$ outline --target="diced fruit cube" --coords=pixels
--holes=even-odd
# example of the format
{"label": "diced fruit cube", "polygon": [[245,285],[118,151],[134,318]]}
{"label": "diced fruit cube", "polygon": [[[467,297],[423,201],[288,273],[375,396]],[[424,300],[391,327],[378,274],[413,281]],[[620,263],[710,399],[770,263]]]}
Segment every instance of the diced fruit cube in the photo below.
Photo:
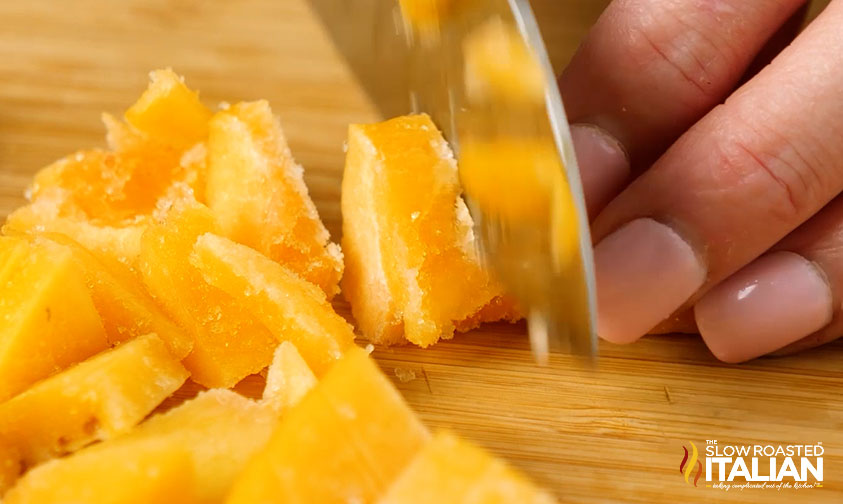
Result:
{"label": "diced fruit cube", "polygon": [[187,448],[155,440],[123,444],[113,450],[89,453],[84,451],[67,458],[53,460],[31,470],[4,497],[3,504],[135,504],[168,503],[190,504],[199,501],[194,494],[197,486],[194,482],[191,457]]}
{"label": "diced fruit cube", "polygon": [[378,504],[423,504],[437,502],[484,504],[550,504],[557,502],[551,496],[538,489],[520,474],[486,452],[448,433],[437,433],[433,440],[422,449],[393,484],[385,496],[379,500]]}
{"label": "diced fruit cube", "polygon": [[220,289],[206,282],[201,271],[188,261],[197,237],[217,229],[213,214],[205,207],[194,203],[174,207],[163,223],[156,223],[148,228],[142,238],[139,268],[148,290],[174,320],[193,337],[193,349],[184,362],[193,380],[208,387],[231,387],[246,376],[260,371],[271,362],[273,352],[278,342],[268,329],[255,319],[239,301]]}
{"label": "diced fruit cube", "polygon": [[[461,197],[456,164],[447,143],[427,115],[403,117],[372,125],[351,125],[349,132],[348,151],[342,189],[343,245],[346,261],[343,289],[364,337],[378,343],[396,343],[404,339],[426,347],[441,338],[451,338],[456,327],[464,328],[486,321],[518,318],[514,306],[503,294],[502,288],[481,266],[474,241],[471,218]],[[500,310],[483,310],[490,303],[506,307]]]}
{"label": "diced fruit cube", "polygon": [[32,244],[22,238],[4,237],[0,242],[5,260],[0,264],[2,293],[0,299],[0,402],[20,392],[33,383],[103,350],[108,347],[106,334],[87,288],[84,278],[69,250],[46,244]]}
{"label": "diced fruit cube", "polygon": [[182,78],[169,69],[152,71],[150,75],[151,82],[148,88],[134,105],[125,112],[126,120],[138,130],[155,139],[172,145],[178,149],[183,150],[206,138],[208,130],[208,122],[212,114],[199,100],[198,94],[186,87]]}
{"label": "diced fruit cube", "polygon": [[261,401],[277,412],[285,411],[298,404],[305,395],[318,383],[316,377],[306,363],[292,343],[285,341],[276,349],[273,360],[268,369],[265,387]]}
{"label": "diced fruit cube", "polygon": [[294,161],[279,123],[272,113],[266,100],[239,104],[215,115],[211,122],[208,144],[208,179],[206,196],[209,206],[216,215],[224,235],[261,252],[321,287],[330,298],[338,292],[338,283],[342,273],[342,255],[337,245],[329,242],[329,234],[320,220],[303,179],[303,169]]}
{"label": "diced fruit cube", "polygon": [[135,264],[140,252],[140,239],[146,225],[142,219],[138,223],[115,226],[91,222],[86,216],[78,214],[64,216],[60,214],[61,201],[53,197],[53,191],[50,196],[41,197],[32,203],[17,209],[8,216],[2,231],[5,235],[19,235],[45,233],[60,233],[72,238],[99,257],[118,261],[131,267]]}
{"label": "diced fruit cube", "polygon": [[[485,101],[495,96],[512,103],[545,103],[545,77],[539,61],[516,27],[505,23],[498,18],[486,22],[475,29],[469,34],[463,45],[465,57],[465,83],[467,96],[473,101]],[[519,78],[511,78],[515,74]]]}
{"label": "diced fruit cube", "polygon": [[362,349],[353,348],[325,375],[321,382],[284,416],[264,449],[253,458],[235,483],[227,502],[231,504],[252,504],[276,502],[295,503],[324,503],[372,502],[386,490],[428,438],[427,432],[397,391]]}
{"label": "diced fruit cube", "polygon": [[469,0],[400,0],[400,4],[404,18],[417,30],[422,32],[437,29],[441,22],[445,21],[451,14],[454,9],[462,4],[466,4]]}
{"label": "diced fruit cube", "polygon": [[323,374],[344,351],[353,346],[354,335],[348,323],[335,312],[322,291],[283,266],[271,260],[254,250],[221,237],[209,233],[198,237],[190,261],[201,273],[205,282],[232,297],[242,309],[250,313],[275,335],[278,341],[289,341],[293,343],[317,376]]}
{"label": "diced fruit cube", "polygon": [[94,357],[36,384],[31,388],[0,405],[0,443],[12,447],[11,456],[18,456],[23,468],[75,451],[94,441],[111,438],[130,429],[136,425],[168,396],[183,384],[189,373],[172,357],[161,340],[156,335],[145,335]]}
{"label": "diced fruit cube", "polygon": [[145,334],[154,333],[164,341],[172,355],[179,360],[187,356],[194,344],[190,336],[167,317],[148,295],[138,278],[122,264],[114,262],[108,263],[102,260],[68,237],[56,234],[45,234],[43,239],[47,239],[69,248],[83,273],[95,307],[100,316],[108,338],[108,343],[112,346]]}
{"label": "diced fruit cube", "polygon": [[221,502],[235,479],[252,455],[265,445],[278,419],[277,413],[261,404],[226,389],[213,389],[202,393],[172,410],[152,417],[125,436],[114,441],[93,446],[86,451],[111,452],[126,444],[157,440],[168,446],[179,447],[189,452],[192,469],[197,485],[198,502]]}

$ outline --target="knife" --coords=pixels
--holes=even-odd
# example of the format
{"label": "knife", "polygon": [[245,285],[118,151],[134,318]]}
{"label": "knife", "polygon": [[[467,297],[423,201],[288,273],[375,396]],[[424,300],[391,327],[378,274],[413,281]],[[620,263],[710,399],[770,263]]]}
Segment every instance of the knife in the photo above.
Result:
{"label": "knife", "polygon": [[551,350],[595,358],[597,345],[595,284],[590,233],[583,192],[567,118],[535,16],[527,0],[313,0],[309,1],[364,89],[385,119],[414,112],[429,113],[457,153],[461,178],[482,255],[526,314],[532,351],[538,362],[546,362]]}

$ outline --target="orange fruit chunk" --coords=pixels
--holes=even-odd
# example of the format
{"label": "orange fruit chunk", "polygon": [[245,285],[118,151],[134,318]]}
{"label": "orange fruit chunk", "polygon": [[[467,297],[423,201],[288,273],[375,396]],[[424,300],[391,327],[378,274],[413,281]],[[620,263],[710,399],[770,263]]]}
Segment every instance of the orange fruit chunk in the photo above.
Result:
{"label": "orange fruit chunk", "polygon": [[247,375],[257,373],[270,363],[277,341],[267,328],[255,319],[237,299],[205,281],[202,272],[188,261],[198,236],[218,230],[214,217],[207,207],[195,203],[175,206],[163,222],[151,225],[142,236],[139,269],[146,287],[153,297],[176,322],[193,337],[193,349],[184,362],[193,380],[208,387],[231,387]]}
{"label": "orange fruit chunk", "polygon": [[150,85],[134,105],[125,112],[126,121],[136,129],[150,137],[168,144],[179,150],[184,150],[207,137],[209,120],[212,114],[200,101],[197,93],[186,86],[183,79],[170,69],[155,70],[150,73]]}
{"label": "orange fruit chunk", "polygon": [[216,114],[211,121],[208,143],[207,201],[217,218],[224,236],[253,248],[291,269],[318,286],[331,298],[338,292],[338,285],[342,272],[342,255],[337,245],[329,242],[329,234],[320,220],[315,206],[304,183],[302,167],[294,161],[279,123],[273,115],[266,100],[239,104]]}
{"label": "orange fruit chunk", "polygon": [[44,238],[69,248],[83,273],[94,304],[104,326],[109,344],[113,346],[145,334],[156,333],[164,342],[175,359],[181,360],[189,354],[193,346],[192,338],[182,329],[169,319],[148,295],[139,279],[122,264],[115,262],[110,263],[100,259],[70,238],[57,234],[44,234]]}
{"label": "orange fruit chunk", "polygon": [[[342,188],[343,242],[346,264],[343,290],[364,336],[377,343],[396,343],[404,339],[426,347],[441,338],[452,338],[456,327],[471,326],[484,321],[518,318],[511,302],[502,300],[503,289],[481,266],[474,240],[471,218],[461,197],[456,164],[447,143],[427,115],[401,117],[374,125],[351,125],[349,132],[348,150]],[[482,310],[487,304],[504,302],[504,310]],[[470,325],[460,323],[472,318]]]}
{"label": "orange fruit chunk", "polygon": [[[214,389],[200,393],[196,397],[165,413],[155,415],[122,437],[84,450],[102,452],[103,456],[120,453],[123,446],[147,442],[158,442],[167,447],[178,447],[189,452],[191,469],[194,477],[198,502],[221,502],[224,498],[234,480],[254,453],[263,448],[278,420],[277,412],[227,389]],[[172,500],[161,502],[178,502]]]}
{"label": "orange fruit chunk", "polygon": [[146,226],[144,221],[114,225],[95,223],[79,213],[63,214],[61,207],[64,197],[52,190],[49,196],[43,196],[28,205],[19,208],[9,215],[2,229],[4,235],[19,235],[45,233],[60,233],[72,238],[99,257],[117,261],[130,266],[134,265],[140,252],[140,238]]}
{"label": "orange fruit chunk", "polygon": [[510,468],[502,461],[451,434],[443,432],[438,434],[417,455],[391,487],[384,497],[379,500],[378,504],[423,504],[435,502],[445,502],[483,504],[554,504],[555,499],[538,489],[523,476]]}
{"label": "orange fruit chunk", "polygon": [[20,392],[33,383],[103,350],[108,347],[106,334],[83,277],[69,250],[47,244],[33,244],[24,239],[16,237],[0,237],[0,284],[4,285],[0,303],[0,376],[0,402]]}
{"label": "orange fruit chunk", "polygon": [[483,101],[497,96],[506,102],[519,104],[532,103],[544,103],[545,95],[545,77],[539,61],[516,27],[505,23],[500,19],[492,19],[475,28],[466,38],[463,44],[465,59],[464,75],[467,97],[473,101]]}
{"label": "orange fruit chunk", "polygon": [[184,383],[189,373],[172,357],[161,340],[156,335],[145,335],[94,357],[38,383],[22,393],[0,405],[0,437],[3,443],[14,448],[13,455],[19,457],[20,467],[29,467],[40,462],[75,451],[94,441],[111,438],[134,427],[167,397]]}
{"label": "orange fruit chunk", "polygon": [[109,504],[190,503],[197,502],[190,454],[186,448],[169,443],[154,441],[121,445],[119,449],[106,452],[81,452],[69,457],[50,461],[31,470],[4,497],[4,504],[81,504],[86,503]]}
{"label": "orange fruit chunk", "polygon": [[290,503],[323,503],[372,502],[386,490],[428,438],[427,432],[390,382],[362,349],[353,348],[325,375],[321,382],[284,416],[264,449],[252,459],[236,481],[226,503],[233,504],[281,502]]}
{"label": "orange fruit chunk", "polygon": [[285,411],[298,404],[301,400],[311,389],[317,385],[317,379],[294,345],[287,340],[279,345],[275,352],[273,360],[268,369],[265,387],[261,401],[277,412]]}
{"label": "orange fruit chunk", "polygon": [[354,335],[351,326],[335,312],[322,291],[283,266],[271,260],[254,250],[211,233],[198,236],[190,261],[199,271],[207,284],[226,293],[245,311],[252,315],[274,334],[278,341],[292,341],[314,373],[321,375],[349,348],[353,346]]}
{"label": "orange fruit chunk", "polygon": [[427,32],[438,30],[439,25],[448,18],[459,5],[467,3],[467,0],[400,0],[401,9],[405,20],[418,31]]}

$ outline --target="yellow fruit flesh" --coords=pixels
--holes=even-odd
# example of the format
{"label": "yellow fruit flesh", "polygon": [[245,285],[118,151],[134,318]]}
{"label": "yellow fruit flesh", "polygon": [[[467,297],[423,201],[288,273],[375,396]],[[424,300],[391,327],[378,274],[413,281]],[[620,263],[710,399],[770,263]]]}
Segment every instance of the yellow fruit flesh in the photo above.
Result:
{"label": "yellow fruit flesh", "polygon": [[446,20],[447,18],[458,5],[468,0],[400,0],[400,4],[404,18],[409,23],[417,30],[422,31],[426,31],[433,30],[439,27],[440,23]]}
{"label": "yellow fruit flesh", "polygon": [[111,438],[132,428],[173,392],[183,384],[187,377],[187,372],[170,354],[161,340],[156,335],[146,335],[135,339],[119,347],[103,353],[36,384],[21,394],[0,405],[0,443],[12,447],[11,456],[17,456],[23,468],[72,452],[94,441]]}
{"label": "yellow fruit flesh", "polygon": [[187,356],[193,347],[193,342],[189,335],[168,318],[146,293],[143,286],[134,274],[118,263],[107,263],[99,259],[83,247],[64,235],[46,234],[43,239],[48,239],[69,248],[83,273],[95,307],[100,316],[106,332],[109,345],[113,346],[145,334],[154,333],[163,340],[171,354],[179,361]]}
{"label": "yellow fruit flesh", "polygon": [[[375,125],[357,125],[350,128],[342,195],[343,225],[343,247],[347,260],[347,270],[343,288],[362,331],[367,338],[378,343],[400,342],[402,330],[407,340],[422,346],[430,345],[440,338],[450,338],[461,321],[486,314],[482,307],[503,295],[502,288],[481,266],[475,248],[470,217],[461,197],[456,165],[449,148],[428,116],[406,116]],[[500,318],[513,319],[517,317],[510,302]]]}
{"label": "yellow fruit flesh", "polygon": [[151,82],[149,87],[135,104],[126,111],[125,116],[129,124],[149,136],[172,145],[182,151],[207,137],[208,123],[212,113],[199,101],[198,93],[187,88],[182,79],[170,69],[152,71],[150,75]]}
{"label": "yellow fruit flesh", "polygon": [[498,98],[511,104],[544,103],[545,95],[545,79],[540,63],[516,27],[506,24],[498,18],[482,24],[467,36],[463,45],[465,57],[464,77],[467,97],[475,102]]}
{"label": "yellow fruit flesh", "polygon": [[5,250],[5,261],[1,264],[3,293],[0,299],[0,402],[20,392],[33,383],[107,348],[106,334],[81,273],[68,250],[45,244],[31,244],[20,238],[4,238],[0,243],[0,248]]}
{"label": "yellow fruit flesh", "polygon": [[276,349],[273,360],[268,369],[265,387],[261,401],[276,412],[286,411],[299,403],[308,392],[318,384],[317,379],[294,345],[285,341]]}
{"label": "yellow fruit flesh", "polygon": [[142,237],[141,255],[139,263],[143,280],[151,294],[172,318],[193,337],[193,349],[184,362],[193,380],[208,387],[231,387],[246,376],[258,372],[268,365],[277,344],[276,338],[242,306],[237,299],[206,282],[201,271],[188,261],[197,237],[216,230],[215,219],[207,208],[197,204],[173,208],[164,222],[149,227]]}
{"label": "yellow fruit flesh", "polygon": [[7,235],[27,235],[43,233],[60,233],[72,238],[99,257],[118,261],[130,267],[135,264],[140,252],[140,239],[146,225],[145,220],[129,224],[125,223],[118,226],[93,223],[84,216],[75,213],[71,215],[62,215],[60,211],[61,202],[56,200],[51,196],[46,196],[16,210],[8,216],[2,232]]}
{"label": "yellow fruit flesh", "polygon": [[30,471],[4,497],[3,504],[136,504],[169,503],[189,504],[197,502],[190,455],[187,449],[174,444],[155,441],[126,444],[106,454],[99,452],[89,454],[82,452],[72,457],[50,461]]}
{"label": "yellow fruit flesh", "polygon": [[210,207],[217,217],[224,235],[259,251],[296,272],[324,290],[330,299],[337,293],[339,280],[342,273],[342,256],[336,245],[329,243],[329,235],[319,218],[303,180],[302,168],[294,162],[280,125],[265,101],[239,104],[217,114],[211,122],[208,144],[208,179],[206,196]]}
{"label": "yellow fruit flesh", "polygon": [[197,502],[221,502],[234,480],[251,456],[265,445],[277,421],[277,412],[229,390],[214,389],[202,393],[178,407],[163,414],[155,415],[128,434],[111,442],[91,447],[87,451],[99,451],[105,455],[119,453],[122,446],[135,443],[156,441],[168,447],[176,447],[189,453],[192,470],[197,486]]}
{"label": "yellow fruit flesh", "polygon": [[252,315],[274,334],[278,341],[289,341],[294,344],[307,363],[317,375],[323,374],[344,351],[353,345],[354,336],[351,328],[343,318],[337,315],[321,290],[284,267],[247,247],[210,233],[200,236],[197,240],[190,260],[209,285],[224,292],[236,301],[237,305]]}
{"label": "yellow fruit flesh", "polygon": [[318,386],[285,415],[266,447],[253,458],[236,482],[228,499],[227,504],[254,504],[275,502],[296,503],[323,503],[372,502],[383,493],[428,438],[427,432],[391,384],[362,349],[353,348],[328,372]]}
{"label": "yellow fruit flesh", "polygon": [[536,488],[524,477],[484,451],[448,433],[439,433],[418,454],[394,483],[384,497],[379,500],[378,504],[422,504],[444,502],[482,504],[551,504],[555,502],[552,497]]}

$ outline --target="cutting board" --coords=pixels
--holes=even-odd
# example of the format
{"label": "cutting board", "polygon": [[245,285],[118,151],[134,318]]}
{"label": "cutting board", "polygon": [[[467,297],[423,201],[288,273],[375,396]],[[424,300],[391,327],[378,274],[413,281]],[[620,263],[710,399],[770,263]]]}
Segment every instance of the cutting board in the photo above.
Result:
{"label": "cutting board", "polygon": [[[601,358],[595,369],[582,368],[566,356],[555,356],[545,368],[532,362],[523,325],[489,325],[426,350],[410,347],[374,350],[379,363],[430,428],[446,427],[504,457],[566,503],[635,502],[843,502],[843,344],[837,343],[793,357],[764,359],[738,366],[717,363],[697,336],[656,336],[630,346],[601,345]],[[34,170],[78,148],[104,145],[100,112],[119,113],[140,94],[151,69],[172,65],[208,103],[266,98],[281,117],[295,155],[306,168],[306,179],[321,215],[335,238],[340,234],[339,192],[343,161],[342,147],[348,123],[376,120],[372,108],[302,0],[137,0],[0,1],[0,217],[24,202],[23,191]],[[708,439],[722,444],[824,444],[824,488],[805,490],[718,490],[686,483],[678,468],[691,441],[702,449]],[[605,4],[604,0],[548,0],[535,2],[555,65],[561,68]],[[248,380],[239,388],[250,394],[259,393],[260,380]],[[337,310],[349,313],[340,299]]]}

